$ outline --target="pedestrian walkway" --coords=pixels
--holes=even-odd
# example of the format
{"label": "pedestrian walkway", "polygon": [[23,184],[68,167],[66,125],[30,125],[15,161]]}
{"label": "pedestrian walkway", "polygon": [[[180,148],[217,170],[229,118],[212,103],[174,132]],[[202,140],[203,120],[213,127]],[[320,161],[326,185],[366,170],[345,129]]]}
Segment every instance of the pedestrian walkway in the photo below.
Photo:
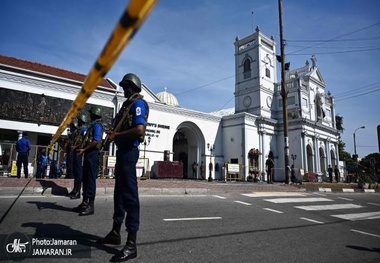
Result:
{"label": "pedestrian walkway", "polygon": [[[139,193],[145,195],[174,194],[180,195],[185,194],[193,195],[223,193],[241,193],[264,192],[303,192],[307,191],[320,192],[365,192],[365,190],[357,188],[357,184],[353,183],[349,184],[343,183],[316,183],[290,184],[280,183],[268,184],[264,182],[255,183],[249,182],[233,182],[215,181],[209,182],[202,180],[168,179],[149,179],[145,180],[138,180],[139,189]],[[73,179],[49,179],[23,178],[19,179],[12,177],[0,177],[0,195],[17,195],[23,190],[23,194],[64,195],[72,190],[73,184]],[[97,195],[113,195],[115,179],[99,179],[97,181]],[[380,189],[367,189],[368,192],[380,193]]]}

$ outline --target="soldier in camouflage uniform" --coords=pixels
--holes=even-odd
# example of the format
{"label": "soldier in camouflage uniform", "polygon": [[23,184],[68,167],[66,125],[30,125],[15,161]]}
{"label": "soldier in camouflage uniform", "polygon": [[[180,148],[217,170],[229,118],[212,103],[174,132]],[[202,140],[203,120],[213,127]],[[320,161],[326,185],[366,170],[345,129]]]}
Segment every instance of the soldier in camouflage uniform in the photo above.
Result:
{"label": "soldier in camouflage uniform", "polygon": [[102,146],[102,141],[103,127],[101,121],[101,110],[99,106],[92,106],[89,112],[90,114],[91,124],[88,128],[82,144],[77,150],[77,155],[83,155],[83,200],[81,204],[73,209],[74,212],[79,212],[79,215],[82,216],[90,215],[94,214],[94,203],[96,192],[96,179],[99,172],[100,162],[99,163],[100,153],[100,149]]}
{"label": "soldier in camouflage uniform", "polygon": [[[70,133],[67,140],[65,144],[66,158],[66,168],[67,166],[66,174],[66,178],[72,178],[73,174],[73,161],[74,153],[71,148],[72,143],[74,138],[74,135],[76,131],[78,128],[78,120],[75,118],[74,118],[71,123],[69,129],[70,129]],[[67,194],[70,195],[71,193]]]}
{"label": "soldier in camouflage uniform", "polygon": [[74,186],[72,192],[67,195],[72,199],[79,199],[80,197],[80,191],[82,186],[83,166],[82,168],[83,159],[83,155],[80,155],[76,154],[76,149],[82,145],[83,141],[84,138],[87,131],[86,122],[87,122],[87,118],[86,114],[83,113],[78,116],[77,120],[78,124],[78,129],[76,129],[71,139],[71,150],[74,154],[73,159],[73,164],[72,164],[74,180]]}

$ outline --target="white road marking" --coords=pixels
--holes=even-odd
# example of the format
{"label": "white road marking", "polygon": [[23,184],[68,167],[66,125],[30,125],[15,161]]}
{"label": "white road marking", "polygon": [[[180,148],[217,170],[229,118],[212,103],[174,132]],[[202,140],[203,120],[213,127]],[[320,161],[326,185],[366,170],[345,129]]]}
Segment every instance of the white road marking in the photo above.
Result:
{"label": "white road marking", "polygon": [[177,218],[167,219],[163,219],[163,220],[168,222],[169,221],[187,221],[204,220],[219,220],[223,218],[221,217],[200,217],[196,218]]}
{"label": "white road marking", "polygon": [[252,205],[252,204],[240,201],[234,201],[234,202],[245,205]]}
{"label": "white road marking", "polygon": [[221,199],[226,199],[226,197],[219,196],[217,195],[212,195],[215,197]]}
{"label": "white road marking", "polygon": [[341,218],[341,219],[354,221],[359,220],[380,219],[380,212],[369,212],[367,213],[359,213],[349,214],[335,215],[331,215],[334,217]]}
{"label": "white road marking", "polygon": [[[18,197],[21,198],[46,198],[46,196],[42,195],[22,195]],[[4,195],[6,196],[0,196],[0,199],[8,199],[17,198],[18,196],[12,196],[8,195],[10,196]]]}
{"label": "white road marking", "polygon": [[267,199],[263,199],[266,201],[274,203],[293,203],[310,202],[316,202],[329,201],[333,201],[333,200],[325,198],[317,198],[312,197],[308,198],[285,198]]}
{"label": "white road marking", "polygon": [[306,206],[295,206],[295,208],[296,208],[308,211],[313,211],[330,210],[347,209],[360,208],[364,207],[364,206],[352,204],[334,204],[330,205],[324,205]]}
{"label": "white road marking", "polygon": [[265,210],[277,213],[282,213],[284,212],[280,211],[268,208],[262,208]]}
{"label": "white road marking", "polygon": [[360,233],[366,235],[377,237],[379,237],[380,239],[380,235],[378,235],[374,234],[361,231],[357,230],[351,229],[352,232]]}
{"label": "white road marking", "polygon": [[300,219],[315,223],[321,224],[325,224],[323,222],[311,219],[303,217],[300,218]]}
{"label": "white road marking", "polygon": [[309,195],[304,193],[290,192],[256,192],[258,193],[246,194],[242,194],[243,196],[252,197],[269,197],[274,196],[272,197],[281,196],[305,196]]}
{"label": "white road marking", "polygon": [[345,198],[341,197],[337,197],[337,198],[342,200],[353,201],[353,199]]}
{"label": "white road marking", "polygon": [[370,205],[380,206],[380,204],[374,203],[367,203]]}
{"label": "white road marking", "polygon": [[314,194],[316,195],[323,196],[328,196],[326,194],[322,194],[322,193],[315,192]]}

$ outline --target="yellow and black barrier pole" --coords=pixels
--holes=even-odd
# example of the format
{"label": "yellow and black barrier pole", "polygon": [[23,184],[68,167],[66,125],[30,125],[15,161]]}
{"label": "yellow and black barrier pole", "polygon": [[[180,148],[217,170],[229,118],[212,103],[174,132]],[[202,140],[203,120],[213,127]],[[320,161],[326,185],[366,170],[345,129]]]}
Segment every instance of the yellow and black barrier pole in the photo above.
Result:
{"label": "yellow and black barrier pole", "polygon": [[83,85],[66,116],[58,128],[50,143],[49,149],[53,149],[55,143],[66,128],[83,108],[85,105],[87,100],[104,78],[123,50],[133,37],[158,2],[158,0],[131,0],[113,31],[101,53],[85,79]]}

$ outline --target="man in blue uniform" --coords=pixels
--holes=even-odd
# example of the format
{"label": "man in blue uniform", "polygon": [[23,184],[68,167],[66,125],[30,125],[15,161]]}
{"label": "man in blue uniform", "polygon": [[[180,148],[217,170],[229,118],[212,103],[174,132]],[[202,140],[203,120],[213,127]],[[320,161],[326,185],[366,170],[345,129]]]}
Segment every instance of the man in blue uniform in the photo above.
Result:
{"label": "man in blue uniform", "polygon": [[77,117],[77,123],[78,129],[74,131],[70,139],[70,143],[71,151],[74,153],[72,166],[72,170],[74,178],[74,186],[72,192],[69,193],[68,196],[71,199],[80,199],[80,193],[82,185],[83,169],[82,165],[83,161],[83,154],[76,154],[76,149],[82,145],[85,135],[87,131],[86,122],[87,122],[87,118],[86,114],[82,113]]}
{"label": "man in blue uniform", "polygon": [[72,178],[73,174],[73,163],[75,152],[74,153],[71,147],[74,135],[78,129],[78,121],[75,117],[70,125],[69,131],[70,129],[70,134],[68,140],[67,140],[65,145],[66,155],[66,178]]}
{"label": "man in blue uniform", "polygon": [[91,124],[87,131],[82,144],[77,151],[78,156],[83,154],[83,200],[81,204],[73,209],[74,212],[79,212],[79,215],[82,216],[90,215],[94,214],[94,203],[96,192],[96,179],[99,172],[99,166],[100,150],[102,143],[102,139],[103,127],[101,123],[101,109],[97,106],[92,106],[89,111],[91,120]]}
{"label": "man in blue uniform", "polygon": [[17,164],[17,178],[20,179],[21,177],[21,169],[23,165],[25,178],[28,178],[28,157],[30,149],[30,142],[28,138],[28,133],[23,131],[22,138],[17,141],[16,144],[16,151],[18,152],[16,166]]}
{"label": "man in blue uniform", "polygon": [[128,235],[126,244],[121,251],[111,258],[111,262],[122,262],[137,257],[136,238],[136,234],[139,229],[140,217],[140,209],[136,171],[136,166],[139,156],[139,144],[144,141],[145,129],[147,122],[149,111],[148,105],[139,93],[141,92],[141,82],[138,76],[132,73],[127,73],[119,84],[124,90],[124,97],[127,98],[115,119],[115,128],[107,133],[110,141],[114,140],[117,147],[115,170],[114,204],[113,225],[112,231],[102,238],[96,242],[103,244],[115,244],[117,245],[121,243],[120,229],[125,217],[125,224]]}

